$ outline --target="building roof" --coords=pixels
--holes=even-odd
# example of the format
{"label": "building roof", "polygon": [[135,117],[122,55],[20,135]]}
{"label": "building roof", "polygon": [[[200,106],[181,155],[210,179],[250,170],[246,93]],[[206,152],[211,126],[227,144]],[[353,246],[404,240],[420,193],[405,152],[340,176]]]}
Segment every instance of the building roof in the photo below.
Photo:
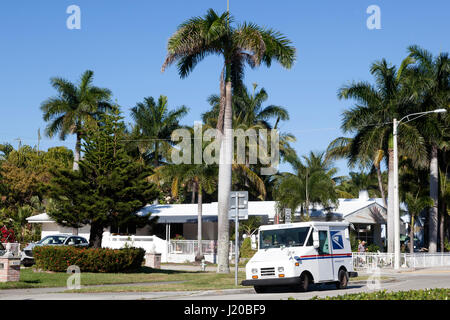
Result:
{"label": "building roof", "polygon": [[[338,206],[330,211],[334,220],[340,220],[344,219],[351,223],[385,223],[386,216],[386,210],[381,198],[369,198],[366,192],[361,192],[359,198],[353,199],[338,199]],[[198,204],[148,204],[136,213],[138,216],[145,216],[151,214],[151,217],[158,217],[158,223],[183,223],[196,222],[198,214]],[[261,216],[265,219],[269,220],[273,220],[277,211],[277,206],[275,201],[248,201],[248,216]],[[218,207],[218,201],[211,203],[204,203],[202,209],[203,221],[209,221],[213,222],[217,221]],[[49,223],[54,221],[45,213],[27,218],[27,221],[31,223]],[[321,207],[316,207],[311,211],[311,217],[321,219],[326,217],[327,212]],[[295,212],[299,215],[299,209]]]}
{"label": "building roof", "polygon": [[[151,217],[158,217],[158,223],[177,223],[196,222],[198,215],[198,204],[149,204],[136,213],[140,216],[145,216],[151,213]],[[248,216],[265,216],[269,219],[273,219],[276,212],[276,201],[248,201]],[[202,207],[202,221],[217,221],[218,211],[218,202],[211,203],[204,203]]]}
{"label": "building roof", "polygon": [[30,223],[48,223],[55,222],[46,214],[48,213],[42,213],[37,215],[31,216],[25,219]]}

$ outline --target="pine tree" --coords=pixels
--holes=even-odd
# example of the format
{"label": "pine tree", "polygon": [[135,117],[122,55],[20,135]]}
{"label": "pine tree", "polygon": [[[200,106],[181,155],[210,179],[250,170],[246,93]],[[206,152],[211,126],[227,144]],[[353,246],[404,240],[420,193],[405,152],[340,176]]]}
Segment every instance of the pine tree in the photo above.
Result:
{"label": "pine tree", "polygon": [[135,223],[139,228],[150,222],[149,217],[139,217],[133,214],[157,197],[158,193],[154,184],[148,182],[146,178],[152,173],[149,168],[136,162],[126,153],[124,137],[125,128],[118,108],[114,107],[111,113],[102,115],[96,128],[87,130],[84,139],[83,147],[84,157],[80,162],[80,171],[60,170],[54,172],[55,177],[52,181],[49,190],[50,196],[57,201],[54,209],[49,211],[49,215],[59,224],[71,227],[79,227],[86,224],[90,224],[90,246],[101,247],[103,230],[109,226],[130,223]]}

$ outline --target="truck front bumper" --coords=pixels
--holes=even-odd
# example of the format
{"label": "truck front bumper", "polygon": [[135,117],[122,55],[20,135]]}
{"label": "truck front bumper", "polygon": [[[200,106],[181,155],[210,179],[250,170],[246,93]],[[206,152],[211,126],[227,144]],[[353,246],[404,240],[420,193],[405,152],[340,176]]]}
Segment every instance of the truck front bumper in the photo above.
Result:
{"label": "truck front bumper", "polygon": [[300,283],[300,277],[292,277],[288,278],[281,278],[259,279],[254,279],[244,280],[240,283],[244,286],[276,286],[295,285],[299,285]]}
{"label": "truck front bumper", "polygon": [[[290,277],[286,278],[281,278],[259,279],[253,279],[243,280],[240,285],[247,286],[275,286],[300,285],[301,282],[300,277]],[[349,277],[356,277],[358,276],[358,272],[348,272]]]}

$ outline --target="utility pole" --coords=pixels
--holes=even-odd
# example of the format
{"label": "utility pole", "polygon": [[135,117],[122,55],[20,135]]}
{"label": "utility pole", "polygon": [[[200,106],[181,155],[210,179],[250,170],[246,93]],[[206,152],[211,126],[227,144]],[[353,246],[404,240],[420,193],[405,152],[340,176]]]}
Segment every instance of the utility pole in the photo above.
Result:
{"label": "utility pole", "polygon": [[[395,241],[394,246],[394,269],[400,269],[400,229],[399,198],[399,188],[398,165],[398,151],[397,140],[398,128],[401,122],[406,119],[405,123],[409,122],[428,114],[437,113],[444,113],[448,111],[445,109],[435,109],[437,110],[416,113],[410,114],[404,117],[399,121],[394,117],[393,124],[393,129],[394,169],[394,193],[393,197],[394,201],[394,237]],[[410,241],[414,241],[414,239],[410,239]]]}

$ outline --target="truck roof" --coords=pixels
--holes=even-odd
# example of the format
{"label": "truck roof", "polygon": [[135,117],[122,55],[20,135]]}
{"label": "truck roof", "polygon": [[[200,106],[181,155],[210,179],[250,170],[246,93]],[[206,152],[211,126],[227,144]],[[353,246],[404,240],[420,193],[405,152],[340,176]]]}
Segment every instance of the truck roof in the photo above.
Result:
{"label": "truck roof", "polygon": [[301,227],[314,226],[331,226],[346,227],[350,226],[348,222],[335,222],[337,221],[329,222],[313,221],[309,221],[307,222],[302,222],[286,224],[278,224],[266,225],[260,226],[260,230],[282,229],[289,228]]}

